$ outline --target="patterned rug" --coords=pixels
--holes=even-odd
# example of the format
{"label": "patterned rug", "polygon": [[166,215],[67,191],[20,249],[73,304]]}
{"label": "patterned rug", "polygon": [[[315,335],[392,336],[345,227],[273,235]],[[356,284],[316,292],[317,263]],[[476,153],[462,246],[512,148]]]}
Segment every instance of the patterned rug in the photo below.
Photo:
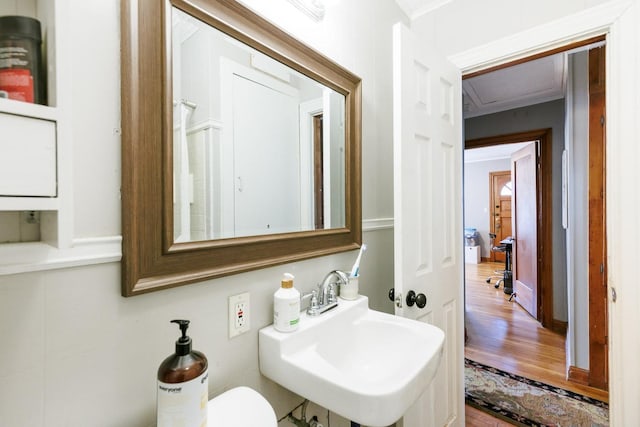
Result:
{"label": "patterned rug", "polygon": [[520,426],[552,426],[556,427],[579,426],[608,426],[608,404],[604,402],[566,390],[505,372],[470,360],[465,358],[465,393],[466,403],[494,416]]}

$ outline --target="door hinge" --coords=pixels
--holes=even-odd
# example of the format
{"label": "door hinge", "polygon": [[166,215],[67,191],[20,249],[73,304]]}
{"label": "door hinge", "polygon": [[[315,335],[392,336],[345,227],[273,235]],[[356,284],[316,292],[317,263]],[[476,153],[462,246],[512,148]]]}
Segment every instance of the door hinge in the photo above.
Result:
{"label": "door hinge", "polygon": [[602,262],[600,265],[600,273],[603,274],[604,272],[604,265]]}
{"label": "door hinge", "polygon": [[604,115],[601,115],[600,122],[601,126],[604,126],[605,122],[605,118]]}

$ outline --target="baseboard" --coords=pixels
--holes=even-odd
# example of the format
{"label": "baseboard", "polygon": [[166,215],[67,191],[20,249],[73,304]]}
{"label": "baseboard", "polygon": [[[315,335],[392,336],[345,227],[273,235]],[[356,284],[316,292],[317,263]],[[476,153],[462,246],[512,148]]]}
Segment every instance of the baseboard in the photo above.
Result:
{"label": "baseboard", "polygon": [[590,375],[589,370],[584,369],[573,366],[570,366],[568,373],[568,380],[574,383],[587,386],[589,385],[589,377]]}
{"label": "baseboard", "polygon": [[552,322],[551,329],[555,332],[566,336],[568,324],[568,322],[555,319],[553,319]]}
{"label": "baseboard", "polygon": [[488,257],[481,257],[481,262],[489,262],[492,260]]}

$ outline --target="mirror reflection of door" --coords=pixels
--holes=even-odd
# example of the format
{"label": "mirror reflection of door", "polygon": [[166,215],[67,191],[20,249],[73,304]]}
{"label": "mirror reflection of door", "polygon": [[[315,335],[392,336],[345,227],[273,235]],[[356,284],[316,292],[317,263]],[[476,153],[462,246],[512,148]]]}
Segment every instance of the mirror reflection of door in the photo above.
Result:
{"label": "mirror reflection of door", "polygon": [[[174,241],[182,242],[254,236],[346,227],[345,95],[235,39],[173,7],[172,12],[172,86],[175,109],[173,144],[174,200]],[[185,114],[180,115],[185,105],[193,105]]]}
{"label": "mirror reflection of door", "polygon": [[232,80],[233,98],[232,96],[233,165],[234,187],[233,204],[229,203],[233,211],[233,235],[258,235],[296,231],[301,230],[300,207],[300,187],[301,183],[299,150],[298,115],[299,96],[297,91],[282,85],[266,84],[267,78],[256,81],[244,75],[234,74]]}
{"label": "mirror reflection of door", "polygon": [[[491,197],[490,204],[490,231],[497,235],[492,245],[498,245],[499,242],[512,235],[511,200],[512,192],[511,171],[490,172],[490,193]],[[505,262],[505,253],[491,251],[491,261]]]}
{"label": "mirror reflection of door", "polygon": [[324,161],[323,154],[323,114],[321,113],[313,116],[313,141],[314,153],[313,157],[314,161],[314,205],[315,229],[324,229],[324,202],[323,204],[324,192],[323,184],[324,182],[323,165]]}

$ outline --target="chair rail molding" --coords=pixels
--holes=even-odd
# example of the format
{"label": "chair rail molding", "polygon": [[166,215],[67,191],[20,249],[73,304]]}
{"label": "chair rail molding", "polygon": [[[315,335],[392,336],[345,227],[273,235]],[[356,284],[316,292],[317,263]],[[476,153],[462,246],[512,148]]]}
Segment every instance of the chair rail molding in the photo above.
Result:
{"label": "chair rail molding", "polygon": [[384,229],[394,229],[394,218],[392,217],[390,218],[380,218],[364,219],[362,222],[362,228],[363,232],[383,230]]}
{"label": "chair rail molding", "polygon": [[32,272],[67,268],[114,262],[120,262],[122,255],[122,236],[115,236],[80,238],[74,238],[69,248],[57,248],[41,242],[31,242],[0,245],[0,276]]}

